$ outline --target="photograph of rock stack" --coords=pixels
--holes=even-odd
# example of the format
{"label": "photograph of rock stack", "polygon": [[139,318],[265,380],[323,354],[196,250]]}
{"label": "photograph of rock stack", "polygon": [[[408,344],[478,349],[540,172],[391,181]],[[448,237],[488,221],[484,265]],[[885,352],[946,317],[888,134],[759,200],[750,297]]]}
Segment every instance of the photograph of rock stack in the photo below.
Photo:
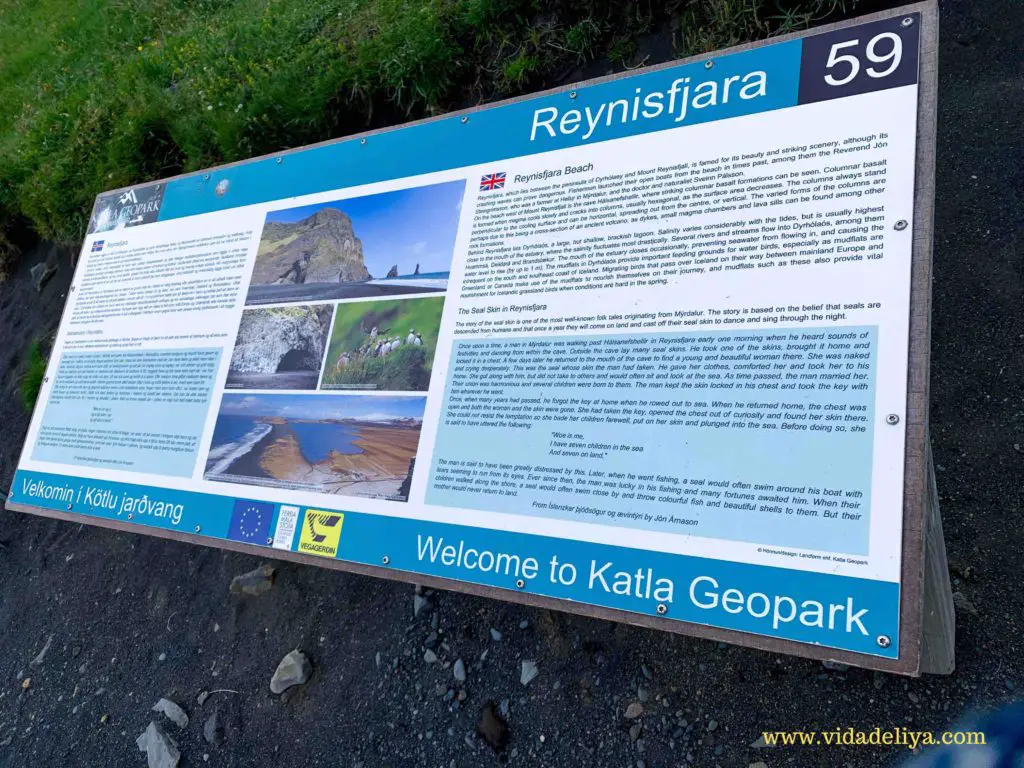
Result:
{"label": "photograph of rock stack", "polygon": [[466,182],[454,181],[274,211],[267,214],[246,300],[249,305],[438,292],[446,290]]}
{"label": "photograph of rock stack", "polygon": [[312,491],[331,494],[406,501],[420,436],[425,397],[331,396],[291,394],[236,394],[226,394],[222,400],[206,463],[206,480]]}
{"label": "photograph of rock stack", "polygon": [[262,308],[243,311],[225,387],[236,389],[316,389],[331,322],[333,306],[329,305]]}
{"label": "photograph of rock stack", "polygon": [[353,389],[395,391],[428,391],[444,302],[442,296],[416,299],[355,302],[338,305],[320,389]]}

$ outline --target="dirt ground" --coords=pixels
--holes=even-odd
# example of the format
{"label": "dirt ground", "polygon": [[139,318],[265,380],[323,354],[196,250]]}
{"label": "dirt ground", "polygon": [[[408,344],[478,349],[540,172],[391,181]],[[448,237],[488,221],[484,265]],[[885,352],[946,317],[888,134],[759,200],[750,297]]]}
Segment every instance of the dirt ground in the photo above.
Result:
{"label": "dirt ground", "polygon": [[[155,716],[149,709],[162,696],[178,702],[192,718],[184,731],[163,721],[182,749],[182,765],[376,766],[742,766],[873,766],[899,763],[907,752],[890,748],[754,748],[761,730],[896,727],[942,731],[970,711],[991,710],[1020,697],[1024,684],[1024,528],[1021,506],[1024,484],[1024,308],[1021,279],[1024,260],[1024,58],[1020,54],[1021,9],[1018,0],[945,2],[942,10],[932,383],[932,433],[954,589],[961,593],[955,675],[911,680],[860,671],[833,671],[815,663],[593,620],[435,591],[415,618],[412,587],[280,562],[273,589],[257,598],[229,594],[229,580],[263,562],[257,558],[6,512],[0,518],[0,766],[145,766],[134,740]],[[8,488],[27,423],[16,392],[27,342],[55,331],[70,276],[69,253],[58,254],[60,271],[38,295],[27,272],[46,253],[35,251],[0,289],[0,377],[0,486]],[[310,682],[280,698],[269,693],[268,683],[280,658],[296,646],[308,654],[316,668]],[[490,702],[508,715],[509,747],[499,755],[474,734],[481,709]],[[203,724],[216,709],[225,734],[220,746],[204,741]],[[520,683],[521,661],[536,661],[540,674],[526,687]],[[644,713],[634,721],[623,718],[627,704],[644,699]],[[455,681],[452,664],[463,660],[466,683]]]}

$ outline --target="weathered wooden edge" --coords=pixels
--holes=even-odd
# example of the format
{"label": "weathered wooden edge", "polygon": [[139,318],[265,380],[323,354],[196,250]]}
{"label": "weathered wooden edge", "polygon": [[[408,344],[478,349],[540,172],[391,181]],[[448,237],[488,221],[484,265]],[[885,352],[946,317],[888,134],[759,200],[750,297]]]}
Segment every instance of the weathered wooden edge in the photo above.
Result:
{"label": "weathered wooden edge", "polygon": [[932,255],[933,251],[938,58],[938,6],[930,2],[921,11],[920,51],[918,87],[918,115],[913,232],[908,360],[908,392],[907,396],[901,591],[901,636],[900,656],[916,657],[918,668],[914,674],[931,671],[924,663],[925,631],[935,631],[934,622],[925,622],[926,574],[934,563],[929,563],[929,553],[940,547],[945,561],[943,541],[926,546],[930,530],[941,536],[941,526],[929,525],[931,510],[930,478],[932,474],[928,429],[930,386],[930,344],[932,289]]}
{"label": "weathered wooden edge", "polygon": [[932,453],[930,443],[927,448],[927,461],[928,465],[926,518],[924,591],[922,629],[921,672],[929,674],[951,674],[955,667],[955,629],[956,619],[946,553]]}
{"label": "weathered wooden edge", "polygon": [[[920,674],[923,585],[923,482],[909,483],[911,469],[923,479],[924,431],[911,429],[911,425],[927,420],[929,344],[930,332],[932,211],[934,192],[935,112],[938,8],[935,0],[920,2],[794,33],[761,40],[645,68],[646,73],[912,13],[922,14],[918,108],[917,171],[915,183],[915,197],[907,425],[907,447],[904,506],[902,582],[900,616],[900,654],[894,659],[626,611],[386,568],[323,558],[113,520],[89,518],[90,525],[237,552],[383,578],[654,629],[776,653],[782,653],[822,661],[833,661],[868,669],[915,676]],[[130,187],[106,191],[96,198],[118,191],[192,177],[261,160],[366,137],[588,86],[630,77],[638,72],[627,71],[392,127],[378,129]],[[5,509],[81,524],[84,516],[6,501]],[[83,260],[77,259],[73,281]],[[915,443],[919,451],[912,455]]]}

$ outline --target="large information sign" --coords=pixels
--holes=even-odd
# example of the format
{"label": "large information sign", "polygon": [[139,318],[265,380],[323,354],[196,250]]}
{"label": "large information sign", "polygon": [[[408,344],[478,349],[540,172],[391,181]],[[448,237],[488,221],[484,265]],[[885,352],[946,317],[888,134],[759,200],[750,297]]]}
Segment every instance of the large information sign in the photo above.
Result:
{"label": "large information sign", "polygon": [[10,508],[540,604],[771,649],[913,674],[921,669],[929,267],[936,11],[927,3],[833,27],[445,117],[99,196],[8,504]]}

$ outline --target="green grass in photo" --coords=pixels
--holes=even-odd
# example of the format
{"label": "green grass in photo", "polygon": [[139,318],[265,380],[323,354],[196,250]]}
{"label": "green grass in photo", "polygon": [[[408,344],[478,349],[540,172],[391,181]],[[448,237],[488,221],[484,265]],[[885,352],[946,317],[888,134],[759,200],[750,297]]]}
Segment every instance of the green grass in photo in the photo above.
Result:
{"label": "green grass in photo", "polygon": [[357,302],[337,305],[321,389],[363,389],[387,391],[424,391],[428,390],[444,302],[443,296],[416,299]]}

